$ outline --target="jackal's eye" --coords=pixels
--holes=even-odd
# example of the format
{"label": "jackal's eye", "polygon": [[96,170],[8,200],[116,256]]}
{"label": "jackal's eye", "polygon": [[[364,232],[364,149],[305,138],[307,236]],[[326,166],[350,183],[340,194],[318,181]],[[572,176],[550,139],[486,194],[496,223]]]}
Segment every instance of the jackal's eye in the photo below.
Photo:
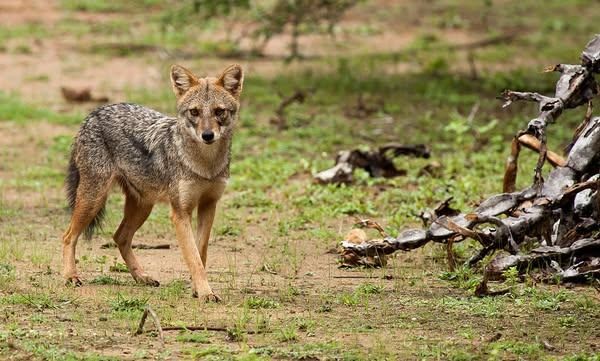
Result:
{"label": "jackal's eye", "polygon": [[192,108],[194,109],[190,109],[189,112],[191,116],[196,117],[200,114],[199,113],[198,109]]}
{"label": "jackal's eye", "polygon": [[221,108],[217,108],[214,110],[215,116],[216,116],[220,118],[224,116],[225,114],[225,109]]}

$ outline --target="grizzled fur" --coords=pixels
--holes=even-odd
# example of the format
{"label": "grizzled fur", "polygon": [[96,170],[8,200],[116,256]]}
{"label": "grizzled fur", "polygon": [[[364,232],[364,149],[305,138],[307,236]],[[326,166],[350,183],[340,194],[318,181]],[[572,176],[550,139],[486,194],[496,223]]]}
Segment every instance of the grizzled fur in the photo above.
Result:
{"label": "grizzled fur", "polygon": [[[64,274],[68,281],[80,285],[75,266],[75,247],[79,236],[82,232],[89,236],[101,221],[108,192],[114,183],[120,185],[126,197],[124,218],[114,237],[133,277],[139,282],[154,285],[159,283],[145,274],[131,250],[131,240],[135,232],[144,222],[156,202],[165,201],[171,205],[171,213],[180,246],[192,273],[194,292],[214,300],[218,299],[206,282],[206,249],[217,201],[221,196],[228,178],[233,129],[239,114],[239,98],[243,82],[243,72],[239,65],[231,65],[217,78],[199,78],[183,67],[175,65],[171,69],[171,81],[177,100],[177,115],[173,117],[137,104],[123,103],[103,106],[90,113],[82,125],[74,141],[66,182],[67,198],[73,213],[69,227],[63,237]],[[198,234],[195,240],[191,231],[191,213],[198,210]]]}
{"label": "grizzled fur", "polygon": [[[187,130],[189,121],[167,116],[159,112],[137,104],[121,103],[103,106],[90,113],[81,127],[74,144],[67,179],[67,195],[71,208],[73,208],[79,179],[80,169],[90,174],[98,186],[115,179],[124,190],[142,201],[154,203],[175,196],[177,182],[183,178],[191,181],[212,180],[216,178],[229,178],[230,149],[231,141],[207,145],[194,140]],[[101,223],[104,206],[86,229],[86,236],[91,236],[95,227]],[[203,152],[211,155],[211,159],[218,158],[216,163],[205,162],[202,156]],[[232,130],[231,126],[223,132],[230,138]]]}

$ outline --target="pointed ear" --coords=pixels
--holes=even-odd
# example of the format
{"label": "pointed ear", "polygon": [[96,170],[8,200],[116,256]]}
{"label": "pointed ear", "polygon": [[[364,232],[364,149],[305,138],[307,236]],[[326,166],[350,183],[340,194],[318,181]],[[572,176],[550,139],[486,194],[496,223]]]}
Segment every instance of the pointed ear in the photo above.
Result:
{"label": "pointed ear", "polygon": [[240,65],[234,64],[226,68],[217,80],[217,84],[224,88],[235,97],[238,98],[242,90],[243,84],[243,77],[244,79],[243,71]]}
{"label": "pointed ear", "polygon": [[173,89],[177,97],[181,96],[186,92],[193,86],[199,84],[198,80],[194,74],[190,71],[183,67],[178,65],[172,65],[171,70],[171,80]]}

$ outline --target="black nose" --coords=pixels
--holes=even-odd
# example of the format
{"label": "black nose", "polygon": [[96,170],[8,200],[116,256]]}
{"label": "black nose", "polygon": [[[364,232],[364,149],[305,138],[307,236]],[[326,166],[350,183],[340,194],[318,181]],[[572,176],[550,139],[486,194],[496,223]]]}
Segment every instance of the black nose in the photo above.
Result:
{"label": "black nose", "polygon": [[209,142],[207,141],[212,141],[214,138],[214,132],[210,131],[204,131],[201,136],[203,140]]}

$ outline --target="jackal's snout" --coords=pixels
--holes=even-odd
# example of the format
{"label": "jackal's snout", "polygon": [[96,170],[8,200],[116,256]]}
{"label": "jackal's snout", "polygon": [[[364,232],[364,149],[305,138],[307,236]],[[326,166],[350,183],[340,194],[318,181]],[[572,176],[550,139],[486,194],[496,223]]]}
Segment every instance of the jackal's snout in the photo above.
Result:
{"label": "jackal's snout", "polygon": [[209,144],[213,142],[214,142],[215,135],[213,131],[211,130],[207,130],[202,132],[201,137],[204,141],[205,143]]}

